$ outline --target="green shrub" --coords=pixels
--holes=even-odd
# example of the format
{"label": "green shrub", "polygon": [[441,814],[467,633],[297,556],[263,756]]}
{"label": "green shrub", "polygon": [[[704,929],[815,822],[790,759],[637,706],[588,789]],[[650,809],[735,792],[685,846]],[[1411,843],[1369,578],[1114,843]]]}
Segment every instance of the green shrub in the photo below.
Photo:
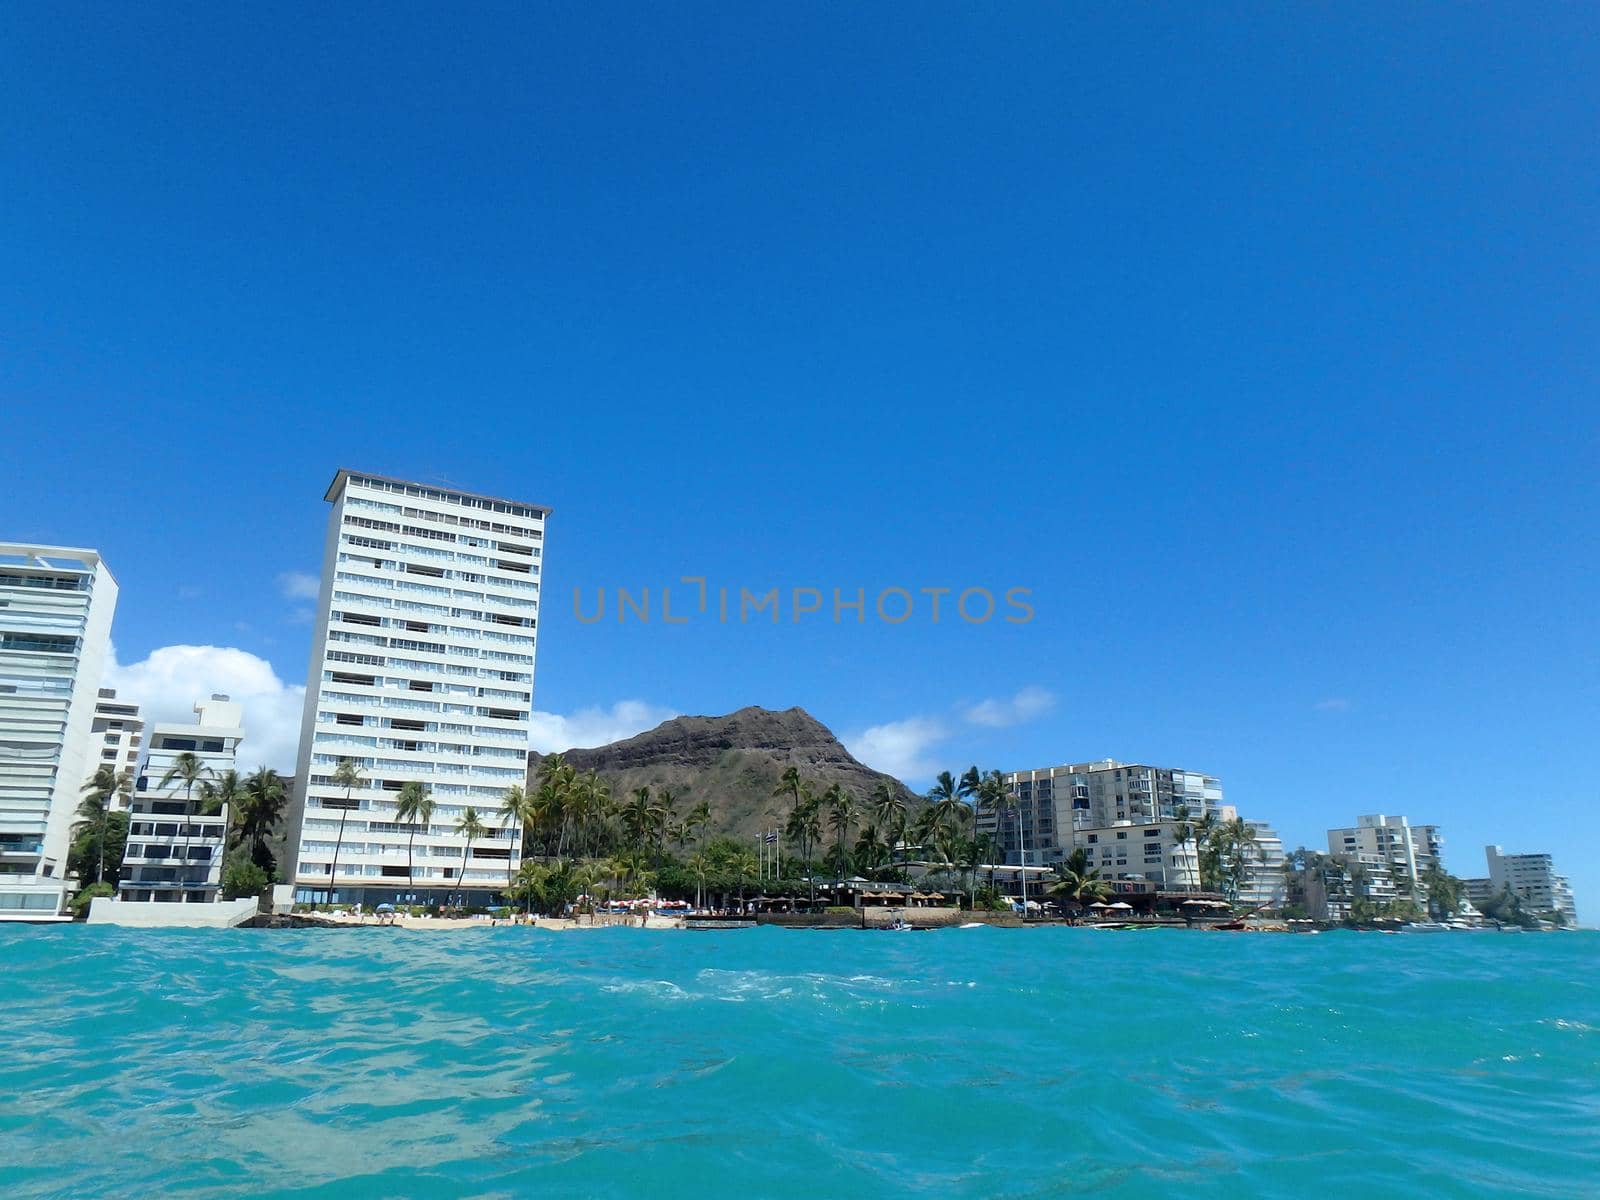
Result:
{"label": "green shrub", "polygon": [[223,897],[229,900],[259,896],[271,886],[271,878],[265,870],[248,859],[236,858],[225,867],[222,880]]}
{"label": "green shrub", "polygon": [[70,907],[75,918],[80,919],[86,918],[93,899],[102,896],[112,896],[116,893],[114,889],[109,883],[101,882],[96,882],[81,890],[77,894],[70,902]]}

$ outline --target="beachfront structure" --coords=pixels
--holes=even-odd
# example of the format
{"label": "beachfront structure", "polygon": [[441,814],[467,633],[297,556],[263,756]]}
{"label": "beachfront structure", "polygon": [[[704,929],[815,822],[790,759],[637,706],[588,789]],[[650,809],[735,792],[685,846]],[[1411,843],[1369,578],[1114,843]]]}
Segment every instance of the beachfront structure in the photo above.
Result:
{"label": "beachfront structure", "polygon": [[1181,814],[1195,822],[1222,805],[1221,781],[1202,773],[1106,760],[1008,773],[1005,778],[1017,807],[997,815],[991,811],[979,811],[976,829],[991,836],[1008,863],[1019,863],[1019,839],[1029,865],[1060,863],[1077,846],[1087,846],[1086,833],[1118,828],[1162,826],[1163,871],[1186,872],[1187,862],[1172,863],[1175,841],[1172,828]]}
{"label": "beachfront structure", "polygon": [[1561,913],[1569,925],[1576,924],[1575,898],[1567,878],[1555,873],[1551,855],[1545,853],[1505,854],[1501,846],[1489,845],[1485,851],[1489,874],[1487,894],[1473,894],[1480,889],[1468,888],[1468,896],[1474,903],[1509,891],[1519,896],[1527,910],[1536,914]]}
{"label": "beachfront structure", "polygon": [[1328,854],[1342,855],[1362,863],[1375,877],[1380,876],[1386,883],[1389,899],[1399,896],[1412,897],[1424,903],[1427,891],[1420,881],[1430,867],[1440,865],[1443,840],[1437,825],[1412,826],[1406,817],[1375,814],[1358,817],[1357,826],[1327,830]]}
{"label": "beachfront structure", "polygon": [[[150,731],[149,751],[135,789],[118,899],[131,902],[214,903],[220,899],[229,814],[225,807],[206,815],[205,786],[235,767],[237,749],[244,736],[241,705],[220,694],[194,704],[195,723],[155,724]],[[191,785],[172,773],[184,754],[193,754],[202,773]]]}
{"label": "beachfront structure", "polygon": [[[95,706],[91,738],[99,756],[94,766],[109,765],[132,780],[137,777],[139,761],[143,753],[143,737],[145,726],[138,703],[118,699],[115,689],[100,688]],[[111,805],[112,811],[121,811],[130,807],[129,799],[119,793]]]}
{"label": "beachfront structure", "polygon": [[[1254,836],[1254,843],[1247,862],[1245,878],[1241,884],[1236,899],[1241,905],[1265,908],[1278,908],[1284,903],[1287,890],[1284,869],[1286,857],[1280,835],[1266,822],[1245,818],[1245,824]],[[1224,811],[1231,813],[1231,806],[1224,806]],[[1231,814],[1224,819],[1234,819]]]}
{"label": "beachfront structure", "polygon": [[68,890],[67,861],[72,829],[85,784],[101,761],[92,736],[102,672],[109,657],[111,626],[118,585],[95,550],[0,542],[0,920],[49,920],[61,915]]}
{"label": "beachfront structure", "polygon": [[1135,877],[1160,883],[1167,889],[1198,889],[1200,885],[1198,845],[1193,824],[1188,822],[1162,821],[1137,825],[1127,821],[1118,825],[1080,828],[1075,833],[1078,845],[1086,851],[1088,863],[1108,879]]}
{"label": "beachfront structure", "polygon": [[[508,786],[524,784],[532,700],[539,590],[547,507],[340,469],[324,497],[331,504],[296,773],[304,801],[294,879],[297,900],[372,902],[437,899],[482,904],[506,886],[520,853],[496,812]],[[428,821],[402,821],[398,808],[407,783],[419,784],[435,807]],[[471,805],[490,830],[469,843],[456,826]],[[358,764],[362,779],[347,790],[333,774],[346,757]]]}

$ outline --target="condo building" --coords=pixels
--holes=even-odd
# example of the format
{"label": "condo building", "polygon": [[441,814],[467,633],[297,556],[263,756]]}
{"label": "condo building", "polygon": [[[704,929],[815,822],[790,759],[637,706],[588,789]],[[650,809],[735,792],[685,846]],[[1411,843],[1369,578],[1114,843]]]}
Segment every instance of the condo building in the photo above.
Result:
{"label": "condo building", "polygon": [[71,830],[86,782],[102,759],[93,734],[100,681],[108,656],[118,586],[95,550],[0,542],[0,920],[47,920],[61,915],[70,881],[66,879]]}
{"label": "condo building", "polygon": [[1412,826],[1406,817],[1376,814],[1358,817],[1357,826],[1327,830],[1329,855],[1341,855],[1360,863],[1372,880],[1373,888],[1367,894],[1374,899],[1414,898],[1420,902],[1426,900],[1426,890],[1420,881],[1430,868],[1440,865],[1443,840],[1437,825]]}
{"label": "condo building", "polygon": [[[445,900],[483,904],[504,888],[519,865],[519,850],[496,813],[507,788],[525,781],[546,507],[340,469],[326,493],[330,511],[296,774],[303,803],[294,882],[299,901],[378,902]],[[418,784],[434,806],[426,821],[401,819],[400,801],[407,784]],[[342,759],[356,763],[362,779],[348,790],[333,778]],[[488,830],[470,841],[458,828],[470,806]]]}
{"label": "condo building", "polygon": [[1026,851],[1027,865],[1054,865],[1080,846],[1089,851],[1090,862],[1105,874],[1129,874],[1173,886],[1198,886],[1198,860],[1193,836],[1180,840],[1183,822],[1193,823],[1222,806],[1221,781],[1196,772],[1108,760],[1009,773],[1005,778],[1017,805],[1003,814],[980,810],[976,830],[992,837],[1007,864],[1021,864],[1020,851]]}
{"label": "condo building", "polygon": [[[118,700],[115,689],[100,688],[98,694],[92,728],[92,741],[99,751],[96,766],[109,765],[132,781],[137,778],[139,761],[143,753],[144,722],[138,703]],[[112,806],[113,811],[121,811],[130,807],[129,799],[119,794]]]}
{"label": "condo building", "polygon": [[1577,922],[1575,898],[1567,878],[1555,873],[1551,855],[1546,853],[1506,854],[1499,845],[1490,845],[1485,851],[1489,874],[1486,888],[1483,880],[1468,880],[1468,896],[1476,903],[1508,891],[1520,896],[1526,909],[1534,914],[1561,913],[1570,926]]}
{"label": "condo building", "polygon": [[[1198,890],[1201,885],[1198,834],[1200,823],[1208,816],[1219,822],[1236,818],[1235,808],[1225,804],[1219,779],[1196,771],[1106,760],[1010,773],[1005,777],[1016,806],[1007,812],[979,811],[975,829],[992,837],[1007,864],[1021,864],[1019,845],[1029,865],[1057,865],[1076,849],[1084,849],[1089,864],[1107,879],[1145,880],[1169,890]],[[1280,837],[1265,822],[1247,821],[1256,842],[1237,899],[1250,905],[1271,906],[1282,903],[1284,854]]]}
{"label": "condo building", "polygon": [[[126,901],[181,903],[214,903],[219,900],[229,814],[225,805],[213,813],[205,813],[207,786],[235,767],[237,749],[244,736],[241,705],[220,694],[194,704],[195,724],[156,724],[151,728],[149,751],[134,794],[118,899]],[[201,773],[192,784],[175,775],[174,767],[186,753],[195,756]]]}

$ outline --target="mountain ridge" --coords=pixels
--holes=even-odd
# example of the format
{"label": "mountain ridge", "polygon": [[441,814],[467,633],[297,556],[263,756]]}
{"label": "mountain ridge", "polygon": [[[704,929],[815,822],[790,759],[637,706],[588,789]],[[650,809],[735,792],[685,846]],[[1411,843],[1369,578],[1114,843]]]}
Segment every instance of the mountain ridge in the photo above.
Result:
{"label": "mountain ridge", "polygon": [[[784,770],[794,765],[819,794],[835,782],[843,785],[864,808],[881,782],[889,782],[910,808],[921,799],[899,780],[862,764],[841,744],[829,728],[799,706],[778,710],[748,706],[720,716],[689,715],[670,718],[652,729],[603,746],[564,750],[563,759],[579,771],[593,770],[606,781],[619,803],[640,786],[672,790],[679,798],[681,813],[705,799],[713,813],[709,832],[749,840],[766,828],[781,826],[787,815],[787,802],[774,795]],[[529,755],[529,780],[532,787],[544,755]]]}

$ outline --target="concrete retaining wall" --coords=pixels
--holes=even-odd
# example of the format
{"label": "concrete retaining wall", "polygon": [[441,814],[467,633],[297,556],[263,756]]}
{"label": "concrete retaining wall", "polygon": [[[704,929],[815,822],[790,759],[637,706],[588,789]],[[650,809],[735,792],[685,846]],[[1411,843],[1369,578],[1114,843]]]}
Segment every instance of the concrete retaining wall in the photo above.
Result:
{"label": "concrete retaining wall", "polygon": [[91,903],[88,919],[89,924],[109,924],[140,928],[232,928],[256,917],[258,909],[258,899],[248,898],[211,904],[189,903],[163,903],[122,901],[109,897],[96,897]]}

